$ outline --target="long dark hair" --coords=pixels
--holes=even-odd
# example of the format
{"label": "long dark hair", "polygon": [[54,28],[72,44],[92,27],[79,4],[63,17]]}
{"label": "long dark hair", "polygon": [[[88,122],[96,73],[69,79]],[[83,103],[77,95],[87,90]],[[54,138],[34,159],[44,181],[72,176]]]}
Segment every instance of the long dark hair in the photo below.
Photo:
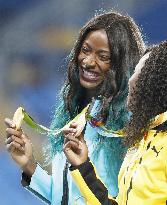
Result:
{"label": "long dark hair", "polygon": [[64,102],[66,102],[66,106],[71,116],[75,115],[73,110],[74,100],[77,101],[78,108],[82,108],[85,91],[85,89],[80,85],[78,71],[78,57],[82,44],[89,32],[96,30],[103,29],[106,31],[108,38],[109,42],[109,46],[111,54],[111,69],[107,74],[99,93],[102,97],[102,105],[103,109],[101,111],[103,114],[108,112],[109,107],[109,103],[124,93],[127,87],[127,83],[130,76],[135,66],[143,54],[144,50],[144,45],[142,37],[140,31],[138,27],[134,22],[132,18],[128,16],[124,16],[118,13],[114,12],[108,12],[103,14],[98,15],[93,18],[80,30],[78,38],[74,47],[72,51],[72,57],[69,63],[68,72],[68,77],[65,84],[63,91]]}
{"label": "long dark hair", "polygon": [[[130,102],[130,110],[132,111],[132,115],[131,119],[129,123],[126,127],[125,130],[127,134],[127,139],[126,141],[128,145],[132,146],[143,138],[143,136],[147,131],[152,119],[157,115],[167,111],[167,41],[160,43],[160,45],[154,46],[151,50],[149,57],[146,61],[141,73],[140,74],[136,83],[135,89],[132,95],[133,101],[134,102]],[[162,130],[167,129],[166,123],[161,125],[158,130]]]}
{"label": "long dark hair", "polygon": [[[82,44],[89,32],[101,29],[104,29],[107,33],[111,55],[111,68],[107,74],[98,94],[101,98],[101,107],[99,110],[98,116],[102,116],[107,128],[118,129],[122,128],[127,120],[128,116],[128,112],[125,105],[126,103],[126,98],[128,91],[127,84],[130,76],[135,66],[143,54],[145,48],[143,40],[138,26],[136,25],[131,17],[122,15],[116,12],[110,11],[112,12],[105,12],[101,14],[95,16],[82,27],[80,31],[76,42],[69,56],[68,75],[62,90],[62,95],[63,99],[61,104],[58,109],[56,109],[53,121],[52,122],[51,128],[58,128],[63,126],[69,120],[76,116],[81,110],[88,102],[85,102],[85,98],[86,90],[81,85],[79,80],[78,69],[78,56],[80,52]],[[52,147],[52,153],[56,153],[57,151],[61,151],[62,143],[63,139],[57,138],[50,136]]]}

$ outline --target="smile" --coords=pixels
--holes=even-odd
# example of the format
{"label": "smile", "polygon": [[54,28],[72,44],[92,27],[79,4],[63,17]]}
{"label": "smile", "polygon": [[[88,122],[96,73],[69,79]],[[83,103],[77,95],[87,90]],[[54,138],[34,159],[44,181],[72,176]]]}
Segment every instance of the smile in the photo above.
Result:
{"label": "smile", "polygon": [[97,81],[98,80],[100,76],[99,73],[92,71],[91,71],[81,68],[81,78],[82,76],[85,80],[90,81]]}

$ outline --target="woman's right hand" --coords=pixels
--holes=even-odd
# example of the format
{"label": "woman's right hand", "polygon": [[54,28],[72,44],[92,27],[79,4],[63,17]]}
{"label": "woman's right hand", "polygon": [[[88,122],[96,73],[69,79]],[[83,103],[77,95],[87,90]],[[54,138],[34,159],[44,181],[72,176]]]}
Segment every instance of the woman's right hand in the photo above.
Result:
{"label": "woman's right hand", "polygon": [[12,158],[19,166],[25,173],[31,176],[34,172],[36,168],[36,164],[35,160],[33,156],[32,146],[30,141],[26,135],[25,135],[21,129],[17,130],[15,124],[10,119],[6,118],[5,121],[6,127],[7,125],[6,134],[6,146],[7,150],[10,154]]}
{"label": "woman's right hand", "polygon": [[76,138],[75,136],[70,133],[69,134],[65,136],[64,144],[63,148],[64,154],[65,152],[66,157],[71,165],[76,166],[77,166],[83,163],[87,160],[88,156],[88,149],[86,143],[84,139],[83,134],[82,134]]}

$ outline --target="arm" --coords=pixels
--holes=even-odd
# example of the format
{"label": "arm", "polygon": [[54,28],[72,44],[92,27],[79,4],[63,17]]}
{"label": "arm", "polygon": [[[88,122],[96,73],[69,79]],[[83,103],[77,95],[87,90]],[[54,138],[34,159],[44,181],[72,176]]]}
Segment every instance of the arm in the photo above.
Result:
{"label": "arm", "polygon": [[52,176],[51,176],[44,170],[43,169],[38,163],[36,169],[32,176],[27,175],[24,171],[22,174],[22,178],[21,182],[23,186],[24,187],[29,191],[33,193],[33,194],[41,199],[48,204],[51,204],[52,196]]}
{"label": "arm", "polygon": [[75,182],[79,188],[82,194],[88,203],[88,204],[101,205],[117,205],[117,203],[115,200],[115,199],[108,195],[108,191],[107,189],[96,174],[95,169],[92,163],[88,160],[86,162],[78,166],[74,167],[70,167],[71,174]]}
{"label": "arm", "polygon": [[71,174],[75,182],[79,188],[83,196],[88,204],[95,205],[101,205],[99,204],[106,205],[117,205],[117,203],[114,198],[113,198],[108,195],[108,191],[107,189],[98,177],[92,164],[89,160],[88,157],[88,150],[85,141],[84,141],[82,136],[80,136],[79,142],[77,142],[75,137],[67,135],[66,138],[69,138],[70,141],[65,142],[64,148],[64,152],[68,160],[72,165],[70,168]]}

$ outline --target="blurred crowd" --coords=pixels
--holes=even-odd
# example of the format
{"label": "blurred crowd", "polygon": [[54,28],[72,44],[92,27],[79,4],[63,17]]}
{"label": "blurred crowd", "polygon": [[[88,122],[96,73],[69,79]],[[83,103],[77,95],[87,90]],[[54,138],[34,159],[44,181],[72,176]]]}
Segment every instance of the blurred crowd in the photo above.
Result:
{"label": "blurred crowd", "polygon": [[[10,204],[23,205],[34,204],[39,205],[43,203],[28,194],[22,189],[19,183],[20,174],[15,166],[8,166],[12,163],[4,148],[5,132],[4,117],[12,117],[18,106],[23,106],[28,113],[38,122],[49,127],[54,108],[59,100],[59,92],[66,75],[66,60],[70,53],[70,49],[75,41],[75,38],[79,29],[90,17],[104,9],[115,9],[131,15],[140,26],[148,44],[156,43],[166,38],[167,28],[166,20],[167,16],[167,4],[166,0],[151,0],[145,1],[125,0],[72,0],[68,1],[60,0],[39,0],[41,1],[33,0],[1,0],[0,4],[0,59],[0,135],[0,205],[12,205]],[[37,135],[34,131],[32,139],[36,152],[36,156],[42,164],[43,159],[40,158],[42,145],[45,141],[45,137]],[[8,167],[14,167],[10,171]]]}

